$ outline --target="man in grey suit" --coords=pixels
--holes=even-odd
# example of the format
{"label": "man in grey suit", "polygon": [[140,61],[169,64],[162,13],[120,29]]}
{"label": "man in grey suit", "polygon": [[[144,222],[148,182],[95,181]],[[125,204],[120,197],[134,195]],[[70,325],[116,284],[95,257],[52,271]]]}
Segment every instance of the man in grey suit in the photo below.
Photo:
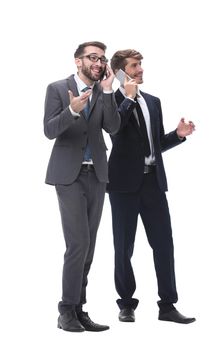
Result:
{"label": "man in grey suit", "polygon": [[106,147],[103,136],[102,129],[111,134],[115,133],[120,127],[120,117],[118,112],[112,87],[114,76],[105,56],[106,45],[96,41],[80,44],[74,54],[77,73],[65,79],[50,84],[47,88],[45,104],[44,129],[45,135],[50,139],[56,139],[54,144],[47,171],[46,180],[47,184],[55,185],[58,199],[66,248],[64,259],[62,289],[62,299],[58,305],[59,310],[58,327],[67,331],[80,332],[85,330],[90,331],[102,331],[110,327],[94,323],[90,318],[87,312],[83,311],[82,307],[86,302],[86,294],[87,278],[93,258],[97,231],[101,217],[108,174]]}

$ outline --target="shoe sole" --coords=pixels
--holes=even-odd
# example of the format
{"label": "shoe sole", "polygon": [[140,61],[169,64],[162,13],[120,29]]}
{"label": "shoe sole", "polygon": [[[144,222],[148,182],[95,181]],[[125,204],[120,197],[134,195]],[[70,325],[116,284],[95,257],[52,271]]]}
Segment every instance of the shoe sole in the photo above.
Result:
{"label": "shoe sole", "polygon": [[60,329],[61,329],[65,331],[72,332],[84,332],[85,331],[84,327],[83,329],[67,329],[63,328],[59,325],[57,326],[59,330]]}
{"label": "shoe sole", "polygon": [[85,328],[85,331],[94,332],[100,332],[104,331],[109,330],[109,328],[101,329],[96,330],[92,329]]}
{"label": "shoe sole", "polygon": [[161,321],[164,321],[176,323],[183,324],[188,324],[192,323],[196,321],[196,319],[194,319],[187,321],[183,322],[179,321],[181,322],[170,320],[171,319],[167,319],[157,318]]}
{"label": "shoe sole", "polygon": [[136,321],[132,318],[127,318],[123,319],[119,318],[119,321],[122,322],[134,322]]}

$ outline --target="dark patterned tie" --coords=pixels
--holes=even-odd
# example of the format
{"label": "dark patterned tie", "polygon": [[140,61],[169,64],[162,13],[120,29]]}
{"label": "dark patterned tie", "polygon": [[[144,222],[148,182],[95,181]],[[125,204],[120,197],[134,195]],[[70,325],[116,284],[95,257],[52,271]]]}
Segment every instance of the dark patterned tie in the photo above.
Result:
{"label": "dark patterned tie", "polygon": [[146,126],[145,119],[143,115],[142,110],[137,100],[137,98],[135,98],[136,104],[136,109],[139,121],[139,125],[140,127],[141,133],[143,137],[144,155],[148,158],[151,153],[151,152],[149,140]]}
{"label": "dark patterned tie", "polygon": [[[88,161],[91,160],[91,153],[88,141],[87,139],[87,142],[84,155],[84,161]],[[90,103],[89,97],[86,104],[86,105],[83,110],[84,112],[85,118],[88,122],[89,117]],[[87,85],[83,90],[82,88],[82,92],[84,92],[90,89]]]}

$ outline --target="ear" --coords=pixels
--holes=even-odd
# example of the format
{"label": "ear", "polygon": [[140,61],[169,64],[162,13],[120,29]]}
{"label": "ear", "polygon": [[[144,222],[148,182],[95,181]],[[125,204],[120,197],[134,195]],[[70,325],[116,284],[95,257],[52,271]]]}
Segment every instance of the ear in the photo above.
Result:
{"label": "ear", "polygon": [[79,58],[75,58],[75,63],[79,69],[82,65],[82,60]]}

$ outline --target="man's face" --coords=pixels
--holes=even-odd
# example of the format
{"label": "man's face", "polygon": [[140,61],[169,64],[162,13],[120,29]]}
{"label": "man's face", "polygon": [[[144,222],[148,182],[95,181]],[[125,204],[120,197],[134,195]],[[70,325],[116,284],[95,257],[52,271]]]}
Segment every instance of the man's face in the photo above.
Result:
{"label": "man's face", "polygon": [[105,52],[101,49],[97,47],[93,46],[87,46],[84,51],[83,55],[75,60],[79,71],[79,75],[84,81],[86,77],[89,81],[97,81],[101,79],[104,75],[105,70],[107,62],[106,58],[105,57]]}
{"label": "man's face", "polygon": [[125,67],[125,73],[131,77],[131,78],[135,80],[137,84],[139,84],[143,83],[143,70],[141,66],[141,60],[140,60],[133,58],[128,58],[126,59],[127,63]]}

